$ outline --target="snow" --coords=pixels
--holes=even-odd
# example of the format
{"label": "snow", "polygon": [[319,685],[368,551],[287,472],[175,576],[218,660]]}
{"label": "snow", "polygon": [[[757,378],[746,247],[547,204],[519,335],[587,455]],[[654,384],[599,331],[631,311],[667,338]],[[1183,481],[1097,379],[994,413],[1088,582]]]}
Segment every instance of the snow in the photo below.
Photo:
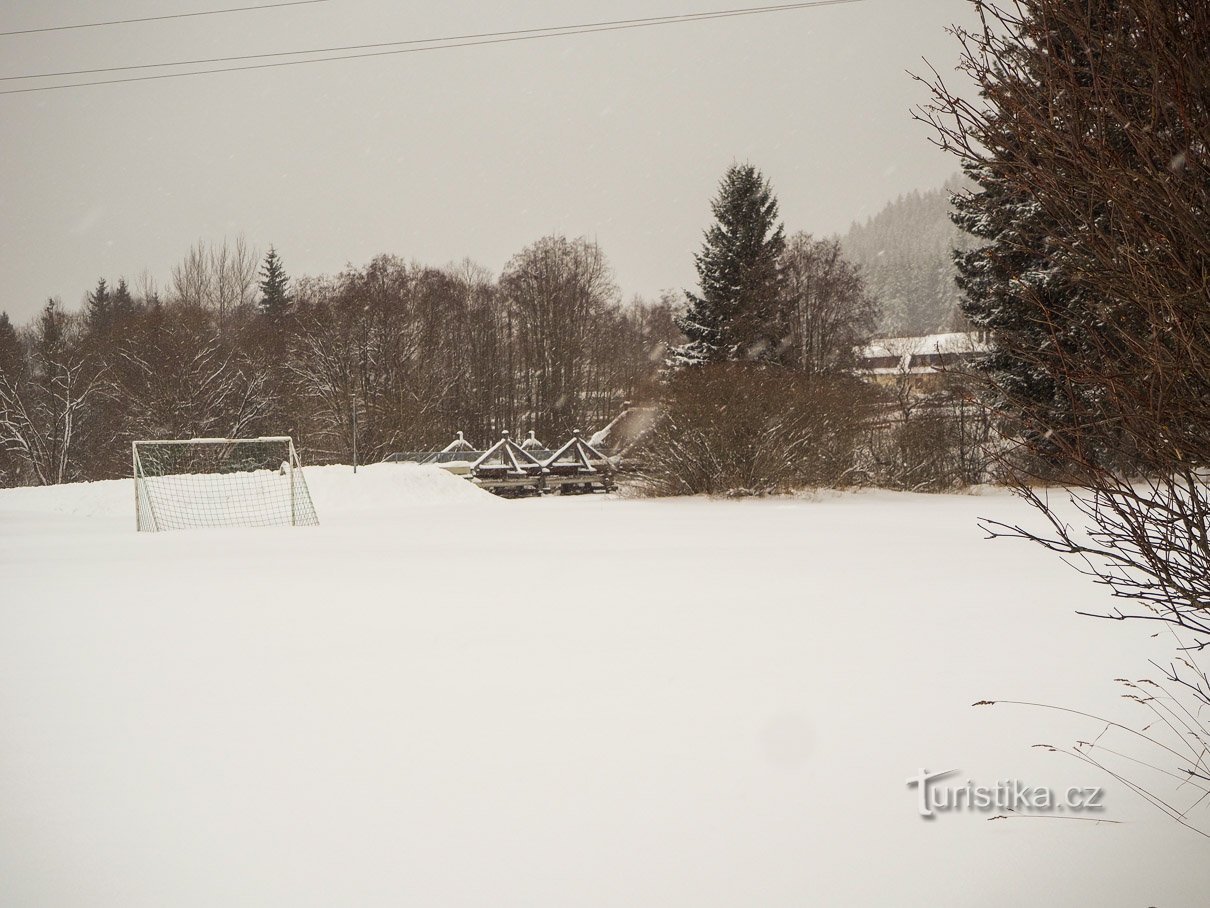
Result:
{"label": "snow", "polygon": [[[1112,677],[1147,675],[1153,628],[1081,618],[1073,611],[1105,609],[1104,593],[1040,550],[981,538],[976,517],[1029,520],[1025,506],[1008,496],[917,496],[883,493],[744,501],[584,498],[502,501],[435,467],[307,468],[320,527],[135,534],[129,481],[0,492],[0,904],[22,906],[402,905],[480,906],[1202,904],[1210,878],[1202,842],[1090,768],[1030,746],[1068,743],[1098,730],[1060,713],[1005,706],[970,708],[977,699],[1015,698],[1121,715]],[[907,778],[952,767],[981,785],[1017,777],[1033,785],[1106,786],[1106,824],[964,813],[921,819]]]}
{"label": "snow", "polygon": [[[383,463],[359,467],[358,477],[366,481],[353,480],[349,466],[306,467],[304,475],[323,524],[329,521],[356,524],[364,517],[386,512],[397,517],[402,506],[407,509],[468,503],[490,506],[498,501],[466,481],[451,475],[445,470],[408,463],[390,464]],[[35,518],[39,515],[66,515],[95,518],[90,528],[112,528],[119,524],[133,527],[134,488],[131,480],[111,480],[58,486],[0,489],[0,518]]]}

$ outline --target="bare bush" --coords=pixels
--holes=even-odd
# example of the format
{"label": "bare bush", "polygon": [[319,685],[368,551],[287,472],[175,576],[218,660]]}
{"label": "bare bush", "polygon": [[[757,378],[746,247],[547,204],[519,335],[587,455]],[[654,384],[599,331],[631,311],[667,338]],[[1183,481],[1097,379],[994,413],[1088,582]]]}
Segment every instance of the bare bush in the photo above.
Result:
{"label": "bare bush", "polygon": [[981,484],[992,480],[997,447],[992,415],[974,396],[972,379],[966,371],[957,368],[920,377],[903,368],[885,392],[878,416],[869,423],[866,443],[869,462],[865,472],[870,482],[880,487],[916,492],[947,492]]}
{"label": "bare bush", "polygon": [[850,482],[863,424],[872,402],[869,388],[850,376],[816,377],[771,367],[734,363],[695,367],[675,374],[670,378],[658,424],[642,441],[645,485],[656,494],[708,494],[761,495],[815,486],[840,487]]}

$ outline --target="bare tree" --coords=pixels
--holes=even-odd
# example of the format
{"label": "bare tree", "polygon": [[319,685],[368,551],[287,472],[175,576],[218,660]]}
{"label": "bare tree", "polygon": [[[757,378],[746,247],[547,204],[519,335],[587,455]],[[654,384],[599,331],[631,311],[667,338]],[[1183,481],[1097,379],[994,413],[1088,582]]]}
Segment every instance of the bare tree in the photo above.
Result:
{"label": "bare tree", "polygon": [[298,291],[300,300],[295,339],[288,366],[303,400],[312,411],[310,444],[327,457],[347,457],[352,455],[355,425],[359,452],[364,458],[375,458],[407,444],[429,444],[451,430],[448,425],[462,354],[452,341],[461,322],[456,316],[460,289],[447,274],[418,266],[409,267],[394,257],[380,256],[363,269],[350,269],[334,281],[302,282]]}
{"label": "bare tree", "polygon": [[449,423],[444,432],[466,430],[482,441],[496,437],[501,430],[515,428],[517,408],[511,364],[515,359],[510,341],[508,314],[492,272],[468,259],[446,269],[447,275],[453,282],[458,318],[446,320],[447,329],[454,335],[450,338],[453,372],[452,387],[455,393],[447,419]]}
{"label": "bare tree", "polygon": [[159,284],[153,275],[147,270],[142,270],[135,282],[137,300],[144,305],[152,305],[161,300]]}
{"label": "bare tree", "polygon": [[611,270],[599,246],[585,239],[569,240],[563,237],[545,237],[513,258],[501,278],[501,289],[508,306],[512,340],[516,347],[515,374],[521,386],[525,421],[540,434],[556,434],[570,431],[585,415],[583,400],[591,344],[601,311],[616,303],[617,292]]}
{"label": "bare tree", "polygon": [[228,338],[217,321],[217,313],[176,304],[147,311],[114,351],[110,373],[114,396],[124,409],[117,435],[125,454],[126,443],[135,438],[234,437],[260,433],[273,402],[269,380],[269,364],[255,359]]}
{"label": "bare tree", "polygon": [[784,278],[785,304],[788,308],[792,350],[786,359],[796,368],[809,374],[835,374],[852,368],[856,349],[870,338],[879,315],[878,303],[866,290],[864,281],[857,267],[844,259],[838,239],[817,240],[803,232],[790,238],[781,259]]}
{"label": "bare tree", "polygon": [[28,341],[30,362],[25,374],[0,371],[0,444],[26,465],[37,482],[44,485],[63,483],[75,477],[79,451],[87,442],[92,399],[100,393],[103,378],[92,359],[78,343],[78,320],[65,315],[55,300],[51,300],[44,309]]}
{"label": "bare tree", "polygon": [[191,247],[185,258],[171,270],[171,297],[176,302],[201,308],[208,306],[213,296],[213,277],[209,265],[209,257],[205,243],[200,240],[195,246]]}
{"label": "bare tree", "polygon": [[213,275],[214,298],[212,306],[218,310],[220,323],[225,324],[229,316],[240,310],[251,306],[255,299],[257,287],[257,272],[260,258],[257,250],[250,246],[242,234],[231,243],[224,239],[221,245],[210,249],[210,268]]}
{"label": "bare tree", "polygon": [[[89,444],[81,446],[75,430],[69,474],[91,479],[123,475],[130,438],[289,432],[314,460],[348,460],[356,440],[363,461],[397,450],[442,446],[458,430],[484,442],[503,429],[537,428],[546,436],[605,424],[635,395],[652,394],[665,343],[674,338],[671,307],[665,304],[620,306],[603,253],[592,243],[550,237],[514,258],[505,293],[490,273],[469,262],[439,270],[385,256],[333,277],[299,279],[292,313],[273,321],[256,316],[251,305],[255,260],[242,240],[213,248],[200,241],[174,270],[165,300],[149,278],[141,281],[139,298],[95,321],[68,348],[80,368],[64,372],[75,389],[86,376],[104,377],[84,404],[74,397],[73,426],[89,425]],[[32,400],[25,343],[20,344],[21,370],[0,366],[7,380],[5,420],[16,426]],[[29,417],[19,434],[22,448],[33,450],[37,421]],[[0,467],[7,483],[15,476],[10,455]]]}
{"label": "bare tree", "polygon": [[217,246],[200,240],[189,251],[184,259],[171,270],[172,300],[185,304],[212,309],[217,312],[221,324],[226,324],[229,317],[241,309],[251,305],[255,298],[259,255],[240,234],[232,243],[225,239]]}

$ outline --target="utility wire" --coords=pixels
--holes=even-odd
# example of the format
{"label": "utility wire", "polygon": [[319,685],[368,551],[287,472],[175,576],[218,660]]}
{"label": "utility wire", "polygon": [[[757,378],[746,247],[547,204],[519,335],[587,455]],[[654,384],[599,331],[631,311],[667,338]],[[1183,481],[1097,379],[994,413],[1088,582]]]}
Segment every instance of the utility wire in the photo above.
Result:
{"label": "utility wire", "polygon": [[[75,76],[182,66],[215,64],[303,55],[369,50],[409,45],[438,44],[544,33],[551,37],[572,29],[603,29],[607,27],[651,25],[695,21],[699,19],[773,12],[827,4],[816,2],[799,2],[788,5],[784,4],[674,15],[584,23],[568,25],[449,36],[439,38],[417,39],[277,52],[150,63],[90,69],[4,76],[0,76],[0,81],[10,81]],[[858,2],[858,0],[831,0],[831,2]]]}
{"label": "utility wire", "polygon": [[[0,95],[49,91],[82,87],[187,77],[394,55],[453,49],[604,32],[608,32],[799,10],[818,7],[859,3],[865,0],[813,0],[805,2],[629,20],[621,20],[428,39],[412,40],[209,59],[136,65],[93,70],[1,77],[0,81],[98,73],[281,57],[317,53],[330,53],[371,48],[392,47],[396,49],[296,60],[225,67],[213,69],[140,76],[3,90]],[[423,47],[407,46],[417,44],[432,45]]]}
{"label": "utility wire", "polygon": [[44,27],[0,32],[0,37],[101,27],[186,18],[243,12],[328,2],[330,0],[290,0],[290,2],[280,2],[268,4],[174,14],[66,25]]}

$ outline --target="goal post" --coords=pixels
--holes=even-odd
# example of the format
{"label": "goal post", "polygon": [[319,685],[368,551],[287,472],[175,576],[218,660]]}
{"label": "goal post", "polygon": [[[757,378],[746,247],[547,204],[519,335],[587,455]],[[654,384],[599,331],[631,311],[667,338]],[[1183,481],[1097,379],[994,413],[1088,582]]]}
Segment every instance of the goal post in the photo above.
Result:
{"label": "goal post", "polygon": [[132,441],[132,457],[137,530],[145,532],[212,527],[313,526],[319,523],[299,459],[290,436],[239,439],[217,438]]}

